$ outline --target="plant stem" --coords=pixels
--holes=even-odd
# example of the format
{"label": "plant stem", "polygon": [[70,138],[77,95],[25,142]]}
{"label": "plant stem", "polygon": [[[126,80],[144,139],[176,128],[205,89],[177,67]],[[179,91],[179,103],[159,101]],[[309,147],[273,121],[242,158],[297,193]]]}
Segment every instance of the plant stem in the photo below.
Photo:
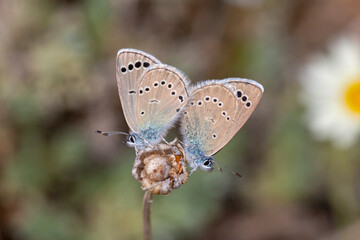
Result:
{"label": "plant stem", "polygon": [[144,240],[151,240],[151,232],[150,209],[150,205],[152,201],[152,193],[145,191],[144,195],[143,204],[143,228]]}

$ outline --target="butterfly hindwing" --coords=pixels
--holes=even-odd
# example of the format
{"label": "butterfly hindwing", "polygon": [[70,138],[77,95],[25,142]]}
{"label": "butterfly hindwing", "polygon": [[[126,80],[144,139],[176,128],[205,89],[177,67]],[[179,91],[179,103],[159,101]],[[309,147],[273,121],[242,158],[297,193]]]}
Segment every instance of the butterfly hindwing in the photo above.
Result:
{"label": "butterfly hindwing", "polygon": [[138,122],[140,131],[143,132],[149,131],[154,132],[164,133],[171,124],[176,118],[187,103],[188,98],[187,87],[188,82],[186,76],[181,72],[175,68],[167,65],[160,64],[158,65],[154,65],[152,68],[145,72],[140,81],[137,95],[136,116],[136,121]]}
{"label": "butterfly hindwing", "polygon": [[128,124],[130,129],[134,132],[139,132],[138,124],[136,120],[135,111],[137,92],[138,85],[141,77],[145,71],[155,64],[159,64],[161,62],[151,55],[141,51],[134,49],[122,49],[118,51],[116,62],[116,75],[119,94],[125,118]]}
{"label": "butterfly hindwing", "polygon": [[225,146],[230,139],[227,134],[233,126],[236,112],[236,98],[231,89],[220,81],[209,81],[201,84],[192,91],[192,94],[187,107],[183,114],[182,125],[182,129],[185,139],[187,145],[191,146],[195,146],[207,156],[211,156]]}

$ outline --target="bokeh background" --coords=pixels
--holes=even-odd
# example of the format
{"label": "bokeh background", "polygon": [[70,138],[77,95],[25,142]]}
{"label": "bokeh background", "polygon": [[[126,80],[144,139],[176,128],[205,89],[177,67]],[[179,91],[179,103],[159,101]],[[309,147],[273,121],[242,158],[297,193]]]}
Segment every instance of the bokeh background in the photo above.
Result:
{"label": "bokeh background", "polygon": [[[332,69],[341,65],[332,49],[338,39],[360,39],[360,2],[356,0],[158,0],[154,1],[146,0],[0,0],[0,240],[84,239],[89,240],[142,239],[142,224],[141,209],[143,193],[138,182],[130,175],[135,153],[123,144],[124,136],[105,137],[94,133],[96,129],[128,131],[119,100],[115,76],[115,58],[118,49],[127,47],[136,48],[151,53],[161,61],[183,70],[194,83],[202,80],[231,77],[253,78],[265,86],[263,98],[250,119],[241,130],[215,158],[243,175],[241,180],[226,172],[207,173],[198,171],[191,176],[188,183],[167,196],[155,196],[152,206],[153,239],[219,239],[268,240],[287,239],[355,240],[360,238],[360,168],[359,119],[354,120],[351,132],[341,131],[335,138],[328,137],[333,129],[349,125],[340,121],[319,136],[311,122],[317,118],[309,109],[309,98],[316,105],[323,97],[316,98],[304,89],[309,88],[322,96],[331,91],[327,87],[326,78],[321,86],[312,87],[312,74],[304,80],[303,73],[320,65],[319,72],[328,71],[324,62],[333,62]],[[179,135],[175,128],[166,138],[170,140]],[[342,136],[356,135],[351,141],[342,142]],[[355,99],[360,96],[355,87]]]}

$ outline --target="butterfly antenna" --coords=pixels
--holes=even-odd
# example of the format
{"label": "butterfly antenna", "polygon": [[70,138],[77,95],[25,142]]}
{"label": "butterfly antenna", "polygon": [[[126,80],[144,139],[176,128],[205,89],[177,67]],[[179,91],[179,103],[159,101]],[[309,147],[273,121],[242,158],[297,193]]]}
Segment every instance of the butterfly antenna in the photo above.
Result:
{"label": "butterfly antenna", "polygon": [[233,170],[228,166],[224,164],[214,160],[211,160],[218,165],[218,168],[221,173],[223,171],[221,167],[222,167],[229,171],[234,175],[240,178],[243,176],[240,173],[236,172]]}
{"label": "butterfly antenna", "polygon": [[118,131],[113,131],[105,132],[100,130],[96,130],[95,132],[101,134],[105,136],[117,135],[120,134],[125,135],[129,135],[129,134],[124,132]]}
{"label": "butterfly antenna", "polygon": [[218,171],[222,173],[223,171],[223,170],[218,163],[219,162],[213,161],[214,162],[216,166]]}

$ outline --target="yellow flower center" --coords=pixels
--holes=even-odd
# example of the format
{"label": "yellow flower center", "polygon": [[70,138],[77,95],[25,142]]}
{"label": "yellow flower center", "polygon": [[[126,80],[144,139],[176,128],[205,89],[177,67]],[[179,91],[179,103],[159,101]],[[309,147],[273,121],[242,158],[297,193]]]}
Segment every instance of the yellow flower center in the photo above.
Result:
{"label": "yellow flower center", "polygon": [[354,113],[360,116],[360,77],[359,77],[349,85],[348,86],[345,91],[345,101],[348,108]]}

